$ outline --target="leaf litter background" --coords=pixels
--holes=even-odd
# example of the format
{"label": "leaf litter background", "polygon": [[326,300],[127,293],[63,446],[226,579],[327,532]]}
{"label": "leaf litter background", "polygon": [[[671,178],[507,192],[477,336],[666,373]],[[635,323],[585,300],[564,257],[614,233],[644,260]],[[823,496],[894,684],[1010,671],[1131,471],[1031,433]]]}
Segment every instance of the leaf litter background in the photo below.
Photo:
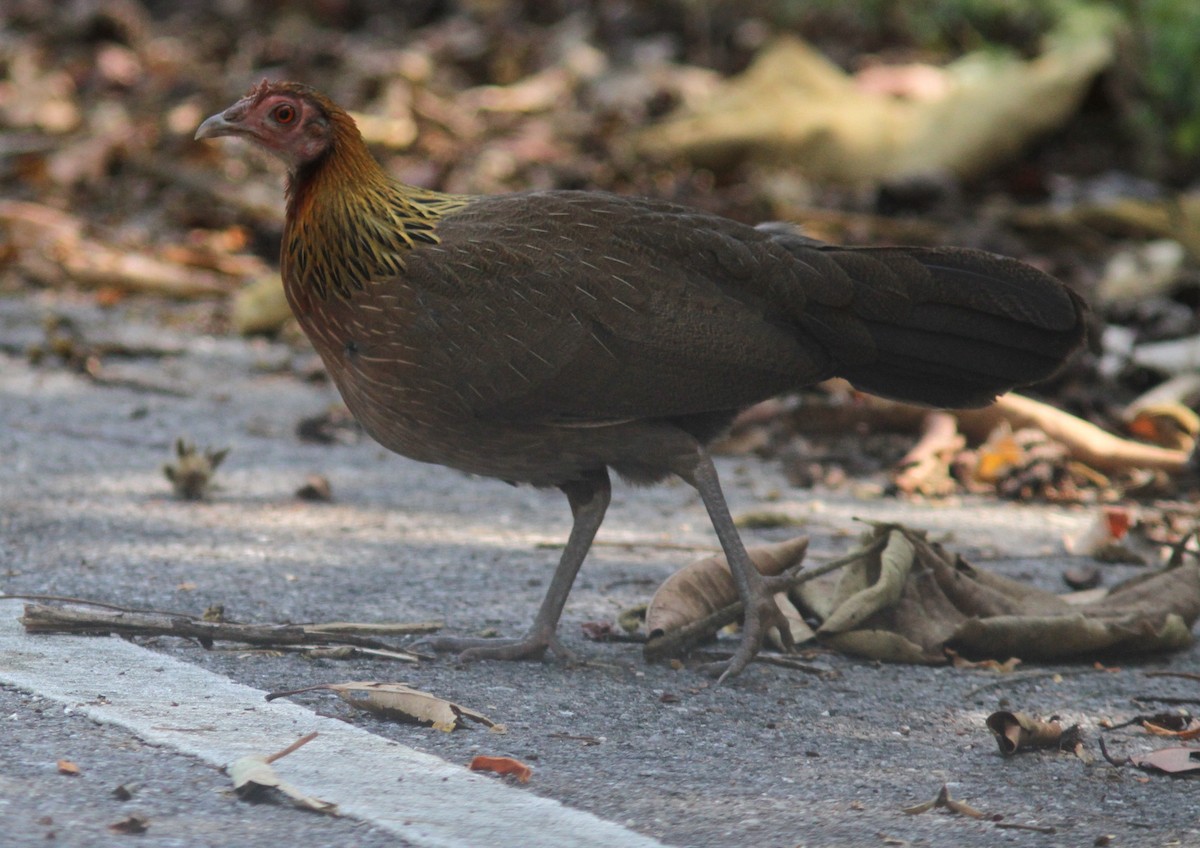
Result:
{"label": "leaf litter background", "polygon": [[[982,163],[951,173],[887,175],[805,172],[803,144],[780,143],[772,126],[752,145],[743,138],[715,156],[661,143],[662,129],[706,115],[723,130],[746,121],[721,114],[730,96],[754,107],[755,63],[793,48],[776,37],[801,38],[827,59],[804,60],[830,85],[899,93],[910,105],[945,92],[947,67],[972,47],[949,40],[932,49],[901,28],[869,27],[823,4],[460,3],[159,3],[14,0],[0,15],[0,293],[35,303],[47,318],[38,328],[6,324],[0,348],[46,369],[73,369],[99,382],[163,391],[140,371],[126,381],[124,363],[172,354],[171,334],[265,332],[287,338],[298,354],[283,366],[298,379],[321,378],[302,341],[280,312],[275,270],[282,215],[279,168],[254,151],[193,143],[194,126],[264,76],[310,81],[354,111],[377,154],[402,180],[450,191],[486,193],[542,187],[597,188],[667,197],[744,220],[796,219],[815,237],[850,243],[954,243],[1010,253],[1057,275],[1087,295],[1096,312],[1091,349],[1037,394],[1115,434],[1128,435],[1143,393],[1175,374],[1178,386],[1134,434],[1187,454],[1197,430],[1186,411],[1197,392],[1190,338],[1197,332],[1199,211],[1187,165],[1139,174],[1140,148],[1125,122],[1129,109],[1122,25],[1106,19],[1087,28],[1082,41],[1103,53],[1092,79],[1078,80],[1060,125],[1043,127],[1008,153],[977,144]],[[883,409],[832,385],[755,411],[733,432],[726,449],[777,458],[790,484],[875,497],[887,491],[917,498],[967,492],[1117,506],[1126,512],[1126,529],[1105,535],[1110,523],[1098,509],[1099,533],[1082,551],[1158,565],[1172,545],[1196,569],[1187,541],[1194,528],[1195,483],[1183,465],[1166,472],[1134,464],[1102,473],[1073,460],[1039,429],[976,433],[960,420],[964,441],[940,452],[938,485],[905,487],[892,470],[919,437],[926,414]],[[95,336],[69,317],[84,302],[150,319],[166,332],[134,338]],[[1005,35],[1023,61],[1046,49],[1042,30],[1016,27]],[[326,419],[322,433],[353,440],[353,428]]]}

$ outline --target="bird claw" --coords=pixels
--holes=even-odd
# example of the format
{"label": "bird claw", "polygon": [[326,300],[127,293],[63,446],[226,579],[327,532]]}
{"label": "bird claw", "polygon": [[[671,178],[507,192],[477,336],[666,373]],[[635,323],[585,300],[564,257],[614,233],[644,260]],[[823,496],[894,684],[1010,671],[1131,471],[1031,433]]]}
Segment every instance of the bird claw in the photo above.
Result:
{"label": "bird claw", "polygon": [[439,653],[457,653],[457,661],[470,662],[478,660],[541,660],[547,651],[570,663],[576,660],[575,654],[565,647],[554,633],[540,633],[532,631],[522,638],[455,637],[449,636],[425,638],[410,647],[423,648]]}
{"label": "bird claw", "polygon": [[781,645],[785,652],[791,652],[796,647],[789,622],[775,601],[775,594],[787,591],[793,584],[800,567],[798,566],[781,574],[762,578],[756,582],[754,602],[747,604],[739,646],[729,660],[706,664],[699,669],[704,673],[716,677],[718,685],[742,672],[759,652],[767,634],[773,629],[778,632]]}

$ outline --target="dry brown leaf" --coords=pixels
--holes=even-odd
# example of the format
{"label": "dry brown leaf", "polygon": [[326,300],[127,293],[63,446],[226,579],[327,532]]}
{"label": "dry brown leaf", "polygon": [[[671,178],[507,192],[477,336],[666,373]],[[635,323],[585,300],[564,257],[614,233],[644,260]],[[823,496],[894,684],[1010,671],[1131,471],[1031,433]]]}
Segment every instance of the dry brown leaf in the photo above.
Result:
{"label": "dry brown leaf", "polygon": [[426,692],[413,689],[403,684],[394,684],[367,682],[357,682],[344,684],[332,684],[328,687],[349,703],[383,718],[430,724],[434,729],[449,732],[464,726],[468,719],[490,728],[495,726],[494,722],[482,714]]}
{"label": "dry brown leaf", "polygon": [[986,818],[985,814],[975,809],[966,803],[952,798],[949,793],[948,786],[943,785],[934,799],[902,810],[906,814],[913,815],[920,814],[936,808],[942,808],[974,818]]}
{"label": "dry brown leaf", "polygon": [[299,808],[334,816],[340,815],[337,805],[306,794],[279,778],[271,763],[281,759],[316,738],[318,734],[313,732],[298,739],[283,749],[270,755],[250,755],[239,758],[227,768],[234,785],[235,792],[242,798],[255,798],[274,791],[283,795]]}
{"label": "dry brown leaf", "polygon": [[268,700],[302,692],[323,690],[333,692],[355,707],[366,710],[384,719],[427,724],[438,730],[449,732],[464,726],[467,719],[498,731],[500,726],[482,714],[426,692],[414,689],[402,683],[388,683],[369,681],[335,684],[322,684],[297,690],[268,694]]}
{"label": "dry brown leaf", "polygon": [[[689,623],[698,621],[738,600],[738,593],[724,555],[714,555],[693,562],[666,579],[655,593],[646,612],[646,630],[651,637],[680,628]],[[749,547],[747,552],[758,570],[765,575],[776,575],[798,564],[804,557],[809,541],[807,537],[797,537],[786,541],[769,545]]]}
{"label": "dry brown leaf", "polygon": [[895,605],[901,599],[915,556],[915,549],[911,541],[902,533],[889,533],[887,543],[877,559],[873,558],[867,570],[850,568],[842,572],[833,609],[822,623],[818,631],[819,635],[833,635],[856,629],[865,621],[879,612]]}
{"label": "dry brown leaf", "polygon": [[1046,721],[1037,719],[1023,712],[997,711],[988,716],[986,723],[995,736],[1001,753],[1005,755],[1012,755],[1020,751],[1044,748],[1059,748],[1064,736],[1064,729],[1061,723],[1055,720]]}
{"label": "dry brown leaf", "polygon": [[826,581],[811,581],[790,593],[804,614],[823,620],[816,634],[822,642],[839,650],[884,661],[945,663],[947,645],[971,659],[1057,659],[1106,653],[1175,650],[1191,644],[1191,627],[1200,616],[1200,564],[1182,563],[1134,578],[1086,599],[1068,599],[974,567],[961,558],[926,540],[923,533],[898,525],[878,524],[871,533],[876,543],[844,568],[835,586]]}
{"label": "dry brown leaf", "polygon": [[529,781],[532,775],[532,768],[517,760],[509,757],[497,757],[480,755],[474,757],[468,767],[473,771],[490,771],[500,775],[513,775],[518,781],[525,783]]}
{"label": "dry brown leaf", "polygon": [[80,219],[50,207],[33,203],[7,200],[0,202],[0,224],[6,228],[9,249],[14,251],[17,266],[31,277],[46,285],[59,285],[66,279],[95,288],[113,288],[133,292],[155,293],[169,297],[191,298],[227,295],[234,286],[234,278],[209,270],[178,263],[147,253],[107,244],[84,235],[85,225]]}
{"label": "dry brown leaf", "polygon": [[79,776],[81,773],[79,766],[74,762],[64,759],[57,760],[57,769],[60,774],[71,776]]}
{"label": "dry brown leaf", "polygon": [[773,529],[802,526],[807,523],[803,518],[778,510],[760,509],[746,511],[735,516],[734,523],[739,529]]}
{"label": "dry brown leaf", "polygon": [[1010,427],[1006,425],[999,427],[989,436],[987,441],[978,449],[975,476],[984,482],[994,482],[1010,470],[1023,464],[1025,459],[1025,452],[1014,436]]}
{"label": "dry brown leaf", "polygon": [[265,757],[252,755],[240,758],[228,767],[228,771],[233,781],[235,792],[242,798],[255,798],[274,790],[282,794],[298,807],[316,812],[335,816],[339,815],[337,805],[306,794],[281,779]]}
{"label": "dry brown leaf", "polygon": [[1142,721],[1142,725],[1147,732],[1153,735],[1176,738],[1185,741],[1200,738],[1200,720],[1193,719],[1189,720],[1182,716],[1174,718],[1184,719],[1180,726],[1173,727],[1169,724],[1149,719]]}
{"label": "dry brown leaf", "polygon": [[1142,769],[1159,771],[1170,774],[1200,775],[1200,748],[1190,747],[1168,747],[1143,755],[1132,756],[1128,759],[1132,764]]}
{"label": "dry brown leaf", "polygon": [[121,834],[138,834],[145,833],[149,827],[149,819],[145,816],[137,814],[132,814],[122,819],[112,823],[107,826],[110,831]]}

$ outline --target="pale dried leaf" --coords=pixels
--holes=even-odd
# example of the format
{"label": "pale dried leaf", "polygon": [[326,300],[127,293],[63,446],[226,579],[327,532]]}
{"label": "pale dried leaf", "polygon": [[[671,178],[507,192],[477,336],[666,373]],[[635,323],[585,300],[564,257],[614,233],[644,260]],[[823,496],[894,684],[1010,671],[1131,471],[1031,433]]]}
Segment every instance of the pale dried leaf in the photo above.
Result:
{"label": "pale dried leaf", "polygon": [[323,687],[332,691],[354,706],[386,719],[427,724],[438,730],[449,732],[464,726],[467,719],[490,727],[496,724],[483,714],[423,691],[413,689],[402,683],[351,682],[339,684],[327,684]]}
{"label": "pale dried leaf", "polygon": [[1157,750],[1147,754],[1130,757],[1130,762],[1139,768],[1164,772],[1170,774],[1200,775],[1200,748],[1190,747],[1170,747]]}
{"label": "pale dried leaf", "polygon": [[[656,591],[646,612],[646,629],[650,636],[672,631],[692,622],[698,621],[738,600],[738,593],[724,555],[714,555],[691,563],[667,578]],[[776,575],[799,563],[803,558],[808,546],[808,537],[797,537],[783,542],[748,548],[747,552],[758,570],[765,575]]]}
{"label": "pale dried leaf", "polygon": [[972,659],[1054,659],[1117,652],[1148,652],[1179,649],[1191,644],[1191,627],[1200,615],[1200,564],[1186,562],[1129,580],[1100,595],[1068,599],[975,567],[924,538],[924,534],[899,525],[880,525],[873,532],[875,540],[885,540],[887,546],[870,548],[845,568],[835,589],[807,584],[790,595],[805,614],[823,621],[817,637],[838,650],[887,661],[942,663],[948,646]]}
{"label": "pale dried leaf", "polygon": [[838,633],[853,629],[880,610],[891,606],[901,597],[914,559],[914,547],[902,533],[892,532],[884,549],[877,557],[863,558],[862,567],[851,566],[844,571],[838,589],[839,601],[835,610],[822,624],[818,631],[820,635]]}
{"label": "pale dried leaf", "polygon": [[241,798],[249,798],[271,790],[279,791],[298,807],[320,813],[335,816],[339,815],[337,805],[306,794],[281,779],[269,763],[267,757],[251,755],[240,758],[228,767],[228,771],[233,782],[235,791]]}

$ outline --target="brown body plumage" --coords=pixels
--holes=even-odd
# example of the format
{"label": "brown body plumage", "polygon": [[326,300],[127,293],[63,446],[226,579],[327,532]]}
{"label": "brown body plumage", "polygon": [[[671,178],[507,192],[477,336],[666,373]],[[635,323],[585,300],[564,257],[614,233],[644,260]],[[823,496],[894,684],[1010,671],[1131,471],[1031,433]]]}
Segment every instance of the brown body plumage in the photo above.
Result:
{"label": "brown body plumage", "polygon": [[452,196],[406,186],[390,178],[373,159],[348,114],[314,90],[293,84],[264,84],[229,109],[203,123],[196,137],[244,134],[279,155],[289,166],[288,211],[281,266],[289,303],[355,416],[378,442],[406,456],[504,480],[560,487],[570,501],[576,524],[534,627],[523,640],[482,645],[472,640],[440,640],[475,656],[524,657],[561,649],[554,632],[566,595],[609,501],[608,469],[644,483],[675,473],[698,488],[748,607],[744,639],[728,670],[736,673],[753,657],[765,629],[779,622],[770,593],[781,584],[755,573],[733,526],[704,445],[743,408],[774,393],[843,375],[864,390],[934,406],[973,406],[1052,373],[1083,339],[1083,304],[1056,280],[1013,260],[968,250],[903,248],[847,249],[814,242],[781,225],[751,227],[673,204],[593,192],[542,191],[491,197]]}

